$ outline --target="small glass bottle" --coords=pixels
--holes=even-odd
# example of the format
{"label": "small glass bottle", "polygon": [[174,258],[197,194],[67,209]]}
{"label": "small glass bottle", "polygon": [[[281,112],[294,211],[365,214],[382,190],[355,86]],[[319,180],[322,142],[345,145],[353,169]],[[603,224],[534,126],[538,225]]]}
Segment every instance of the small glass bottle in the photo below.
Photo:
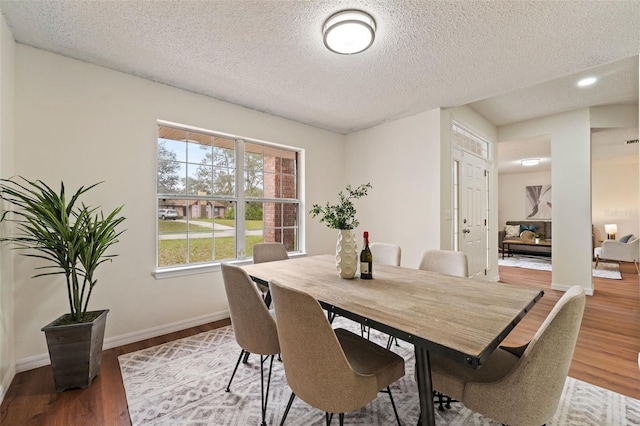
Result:
{"label": "small glass bottle", "polygon": [[372,267],[373,257],[369,247],[369,241],[368,239],[369,235],[366,230],[363,235],[364,237],[364,247],[361,252],[360,257],[360,279],[373,279],[373,265]]}

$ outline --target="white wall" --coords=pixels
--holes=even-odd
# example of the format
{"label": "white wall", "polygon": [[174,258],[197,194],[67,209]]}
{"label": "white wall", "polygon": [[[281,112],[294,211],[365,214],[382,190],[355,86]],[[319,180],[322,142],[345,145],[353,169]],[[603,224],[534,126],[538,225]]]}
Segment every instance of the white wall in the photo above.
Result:
{"label": "white wall", "polygon": [[594,164],[592,168],[592,217],[595,233],[596,246],[600,246],[600,241],[606,239],[606,234],[604,230],[604,224],[611,223],[617,224],[618,229],[617,238],[627,234],[640,235],[638,220],[639,220],[640,192],[638,174],[639,167],[637,157],[633,157],[635,161],[628,163],[606,164]]}
{"label": "white wall", "polygon": [[[544,172],[501,174],[499,175],[498,214],[498,230],[503,230],[504,226],[507,221],[517,221],[526,220],[526,201],[525,196],[526,186],[543,185],[551,185],[551,171]],[[551,236],[546,237],[551,238]]]}
{"label": "white wall", "polygon": [[[640,208],[639,183],[640,168],[638,166],[640,155],[640,149],[635,160],[615,164],[603,165],[597,163],[597,158],[593,158],[592,196],[593,216],[596,238],[595,243],[598,247],[600,240],[605,240],[604,223],[614,223],[618,225],[617,237],[632,233],[640,236],[640,217],[638,213]],[[638,105],[609,105],[590,108],[590,122],[592,128],[638,128],[639,122],[639,110]]]}
{"label": "white wall", "polygon": [[498,131],[499,141],[538,136],[548,134],[551,138],[552,184],[553,221],[552,234],[553,243],[552,272],[552,288],[560,290],[566,289],[574,285],[581,285],[588,294],[593,294],[593,289],[591,273],[592,246],[591,235],[591,174],[590,115],[589,108],[573,111],[500,127]]}
{"label": "white wall", "polygon": [[360,225],[356,232],[360,240],[363,230],[369,231],[371,241],[395,243],[402,246],[402,266],[417,267],[425,249],[440,249],[440,193],[442,189],[440,173],[440,109],[436,109],[348,135],[346,146],[346,182],[355,185],[370,182],[373,187],[368,196],[355,202]]}
{"label": "white wall", "polygon": [[592,128],[633,128],[638,127],[638,116],[639,110],[638,105],[608,105],[604,106],[590,107],[590,123]]}
{"label": "white wall", "polygon": [[[307,212],[309,203],[334,197],[344,181],[344,137],[340,135],[195,94],[21,45],[17,45],[16,68],[15,173],[30,178],[39,178],[56,186],[61,179],[69,189],[100,181],[106,182],[88,194],[86,202],[109,210],[123,203],[127,230],[113,251],[119,254],[113,263],[103,266],[90,306],[94,309],[110,308],[105,343],[107,347],[139,339],[142,334],[160,334],[175,329],[228,316],[225,293],[219,272],[156,280],[151,275],[155,262],[155,184],[156,118],[306,149],[304,167],[307,204],[301,208]],[[67,297],[62,279],[32,278],[34,262],[18,255],[15,266],[15,354],[24,370],[39,363],[46,352],[45,340],[39,329],[67,310]],[[335,237],[316,221],[307,219],[306,248],[310,254],[334,251]]]}
{"label": "white wall", "polygon": [[[436,109],[367,129],[347,136],[346,160],[346,180],[353,185],[371,182],[373,187],[368,196],[356,202],[360,224],[357,234],[360,238],[364,230],[370,231],[370,240],[400,244],[402,248],[402,266],[417,267],[425,249],[452,249],[452,223],[445,212],[452,210],[452,169],[450,140],[451,120],[455,119],[490,141],[496,141],[496,128],[470,108],[464,106],[444,110]],[[497,210],[497,200],[492,209]],[[495,277],[487,277],[497,279],[497,267]],[[495,254],[497,265],[497,250]]]}
{"label": "white wall", "polygon": [[[0,177],[12,176],[13,170],[14,116],[14,88],[15,44],[11,33],[3,17],[0,13]],[[14,311],[13,292],[13,252],[4,245],[0,245],[0,401],[1,403],[15,373],[14,343],[14,324],[13,315]],[[8,231],[8,226],[4,223],[0,229],[0,233],[5,236]]]}

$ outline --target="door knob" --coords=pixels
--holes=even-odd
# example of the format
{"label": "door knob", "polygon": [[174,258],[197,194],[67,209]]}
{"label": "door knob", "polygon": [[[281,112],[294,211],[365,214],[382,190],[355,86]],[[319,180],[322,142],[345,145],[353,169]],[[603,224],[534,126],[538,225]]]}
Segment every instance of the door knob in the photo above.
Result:
{"label": "door knob", "polygon": [[470,230],[466,228],[461,231],[466,234],[466,233],[470,233]]}

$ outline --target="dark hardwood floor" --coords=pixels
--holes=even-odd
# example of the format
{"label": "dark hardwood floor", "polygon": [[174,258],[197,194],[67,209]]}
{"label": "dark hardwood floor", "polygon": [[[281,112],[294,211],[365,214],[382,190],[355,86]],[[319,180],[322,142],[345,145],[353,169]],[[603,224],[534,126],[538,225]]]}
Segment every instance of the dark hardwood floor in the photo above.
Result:
{"label": "dark hardwood floor", "polygon": [[[139,350],[226,325],[230,322],[226,320],[209,324],[104,351],[101,372],[88,389],[70,390],[59,394],[55,392],[54,384],[49,366],[27,371],[16,375],[0,408],[0,425],[6,426],[21,425],[58,425],[62,426],[83,425],[131,425],[117,357],[122,354]],[[640,292],[639,279],[633,264],[622,264],[623,280],[595,279],[595,296],[588,297],[584,318],[569,375],[573,377],[640,400],[640,370],[638,364],[638,353],[640,349]],[[499,267],[502,282],[544,289],[545,295],[541,300],[506,339],[505,344],[517,345],[526,343],[533,335],[562,293],[550,289],[551,272],[515,268]]]}

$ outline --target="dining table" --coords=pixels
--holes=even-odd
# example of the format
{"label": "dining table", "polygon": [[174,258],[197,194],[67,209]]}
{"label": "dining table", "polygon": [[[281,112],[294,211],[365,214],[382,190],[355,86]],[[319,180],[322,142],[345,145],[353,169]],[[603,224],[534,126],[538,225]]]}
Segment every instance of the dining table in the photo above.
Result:
{"label": "dining table", "polygon": [[255,282],[265,285],[274,280],[284,286],[306,292],[318,300],[322,307],[332,314],[345,317],[383,332],[414,345],[421,425],[436,425],[429,354],[437,354],[459,362],[461,368],[481,368],[484,362],[544,294],[543,290],[495,282],[443,275],[418,269],[375,264],[373,279],[363,280],[356,276],[352,279],[342,279],[337,272],[335,256],[329,255],[315,255],[241,266]]}

